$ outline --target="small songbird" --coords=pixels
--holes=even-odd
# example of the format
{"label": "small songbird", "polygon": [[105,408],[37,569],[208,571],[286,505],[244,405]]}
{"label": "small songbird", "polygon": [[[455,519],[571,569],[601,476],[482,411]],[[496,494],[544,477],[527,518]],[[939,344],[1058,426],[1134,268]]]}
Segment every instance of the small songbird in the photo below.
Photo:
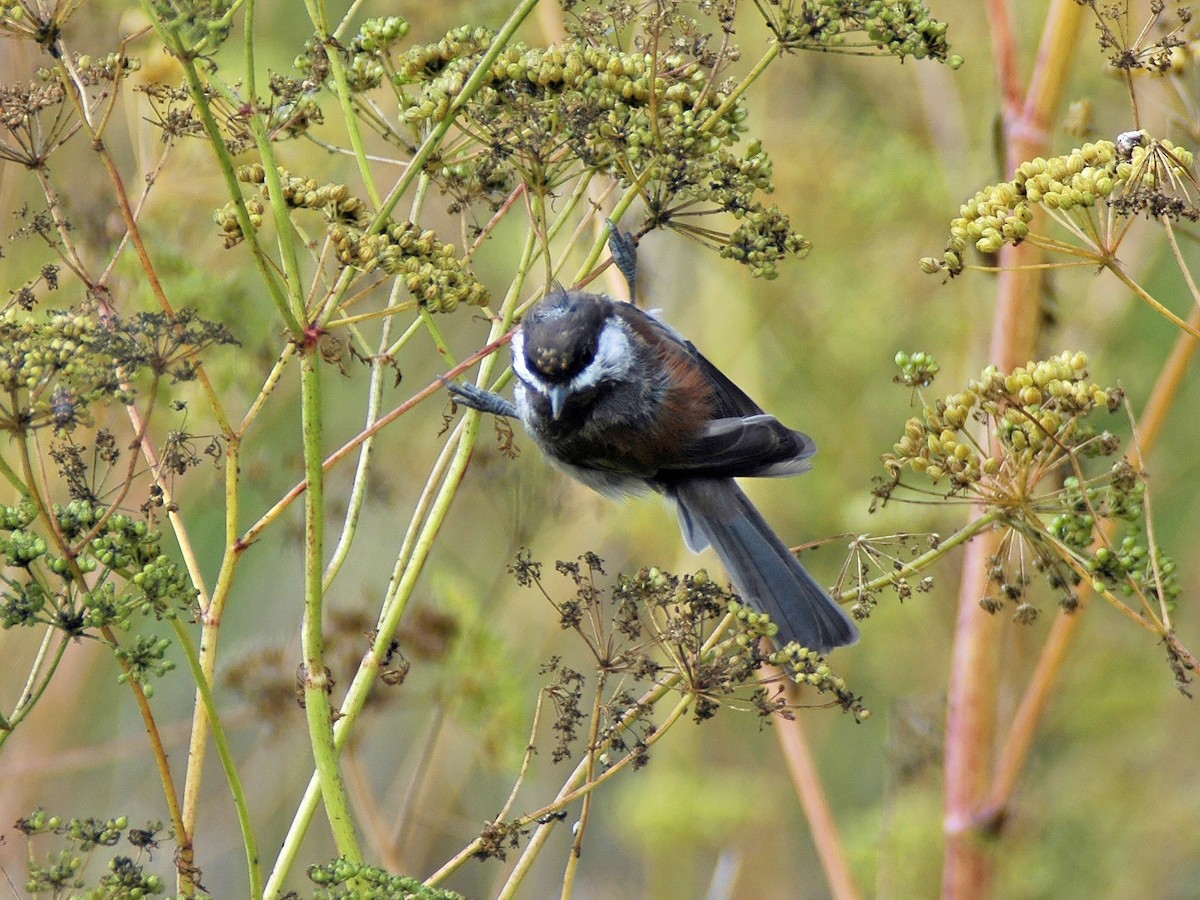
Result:
{"label": "small songbird", "polygon": [[474,409],[520,419],[529,435],[559,468],[603,494],[618,497],[653,489],[674,503],[686,544],[696,553],[712,545],[747,605],[766,613],[777,626],[780,643],[791,641],[821,653],[856,642],[859,632],[850,618],[822,589],[775,534],[733,479],[744,476],[775,477],[806,472],[816,448],[809,436],[789,429],[764,411],[681,336],[651,314],[607,296],[557,288],[527,314],[511,342],[515,404],[472,385],[448,384],[457,400]]}

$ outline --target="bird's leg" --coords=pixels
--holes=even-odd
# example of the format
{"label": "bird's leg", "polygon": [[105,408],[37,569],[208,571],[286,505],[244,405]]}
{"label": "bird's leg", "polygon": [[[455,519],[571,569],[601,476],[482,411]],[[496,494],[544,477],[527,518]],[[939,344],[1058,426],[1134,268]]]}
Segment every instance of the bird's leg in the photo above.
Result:
{"label": "bird's leg", "polygon": [[507,418],[518,418],[518,413],[513,403],[498,394],[488,391],[468,382],[456,382],[443,379],[445,385],[454,398],[455,402],[474,410]]}
{"label": "bird's leg", "polygon": [[630,302],[636,304],[637,248],[631,232],[620,230],[618,226],[610,220],[606,220],[609,232],[608,244],[613,261],[623,276],[627,284]]}

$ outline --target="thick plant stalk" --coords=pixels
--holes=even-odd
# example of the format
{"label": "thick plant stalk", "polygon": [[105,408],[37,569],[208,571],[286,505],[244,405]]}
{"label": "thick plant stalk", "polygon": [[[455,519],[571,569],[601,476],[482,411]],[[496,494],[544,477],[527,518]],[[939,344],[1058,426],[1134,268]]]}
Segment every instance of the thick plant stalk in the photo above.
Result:
{"label": "thick plant stalk", "polygon": [[[832,897],[836,900],[856,900],[862,895],[856,885],[843,842],[840,837],[833,815],[805,730],[802,715],[789,719],[779,718],[773,723],[794,785],[804,811]],[[773,666],[764,668],[762,681],[785,685],[789,704],[800,705],[800,690],[780,670]]]}
{"label": "thick plant stalk", "polygon": [[[984,819],[980,814],[987,806],[993,764],[1000,671],[999,640],[1003,622],[985,611],[978,602],[988,589],[988,561],[996,552],[998,536],[990,533],[975,540],[965,552],[955,631],[948,697],[945,766],[945,856],[943,874],[943,897],[985,897],[991,894],[994,877],[993,859],[987,841],[1001,823]],[[1084,12],[1074,0],[1056,0],[1049,8],[1034,71],[1024,103],[1015,108],[1017,75],[1011,69],[1016,57],[1009,42],[995,48],[1005,99],[1006,170],[1045,152],[1048,125],[1060,103]],[[1029,243],[1003,248],[989,361],[1004,370],[1021,364],[1034,355],[1039,319],[1038,307],[1040,278],[1036,269],[1027,268],[1039,261],[1039,250]],[[988,8],[996,35],[1009,35],[1007,4],[996,0]]]}
{"label": "thick plant stalk", "polygon": [[[1005,816],[1017,783],[1063,663],[1077,633],[1087,595],[1081,592],[1081,608],[1070,614],[1060,614],[1055,621],[1032,676],[1018,707],[1001,751],[990,795],[988,817],[997,820]],[[1139,469],[1156,444],[1167,415],[1177,398],[1184,374],[1200,343],[1187,332],[1178,335],[1171,353],[1158,378],[1138,424],[1137,440],[1131,451],[1131,463]],[[1200,308],[1192,312],[1188,322],[1194,327],[1200,327]]]}

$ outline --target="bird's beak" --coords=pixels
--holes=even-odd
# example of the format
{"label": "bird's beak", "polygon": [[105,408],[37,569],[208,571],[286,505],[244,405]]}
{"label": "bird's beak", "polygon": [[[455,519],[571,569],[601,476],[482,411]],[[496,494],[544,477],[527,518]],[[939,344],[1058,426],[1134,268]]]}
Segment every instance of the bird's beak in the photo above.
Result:
{"label": "bird's beak", "polygon": [[565,386],[552,386],[549,390],[549,397],[552,415],[555,420],[559,419],[567,398],[567,390]]}

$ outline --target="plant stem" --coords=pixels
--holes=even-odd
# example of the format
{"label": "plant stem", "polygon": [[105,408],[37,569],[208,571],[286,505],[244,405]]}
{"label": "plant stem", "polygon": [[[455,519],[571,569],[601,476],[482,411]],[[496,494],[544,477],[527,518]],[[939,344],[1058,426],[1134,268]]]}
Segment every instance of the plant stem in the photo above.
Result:
{"label": "plant stem", "polygon": [[305,494],[305,556],[304,569],[305,603],[302,633],[304,701],[317,777],[327,816],[339,853],[352,862],[362,862],[362,854],[352,820],[333,736],[333,717],[330,696],[332,681],[323,659],[324,494],[323,459],[321,448],[322,420],[320,361],[315,347],[308,347],[301,355],[302,425],[307,490]]}
{"label": "plant stem", "polygon": [[[968,546],[963,564],[948,691],[945,766],[945,852],[942,887],[943,897],[987,897],[993,889],[994,862],[985,838],[993,833],[998,822],[978,818],[987,801],[995,736],[1000,674],[1001,619],[987,613],[979,604],[989,584],[989,560],[998,550],[998,536],[986,533]],[[1031,82],[1018,116],[1009,115],[1005,123],[1007,171],[1043,152],[1047,137],[1047,126],[1060,102],[1083,15],[1083,8],[1073,0],[1054,0],[1049,8]],[[1004,371],[1019,365],[1033,355],[1040,318],[1038,307],[1040,282],[1037,270],[1023,268],[1039,263],[1037,247],[1028,243],[1003,249],[989,361]],[[1008,5],[997,1],[988,6],[994,29],[1007,30]],[[1016,54],[1005,54],[998,65],[1013,66]],[[1016,84],[1016,74],[1007,71],[1000,83]]]}
{"label": "plant stem", "polygon": [[[371,649],[365,656],[340,706],[340,717],[333,731],[334,753],[338,753],[348,740],[369,694],[410,598],[466,471],[477,437],[480,414],[470,410],[448,440],[447,451],[453,455],[441,484],[408,554],[402,549],[397,561],[397,568],[385,599]],[[309,784],[294,817],[266,886],[264,895],[271,900],[278,896],[283,881],[292,866],[314,811],[320,782],[314,777]],[[494,352],[500,338],[510,327],[534,245],[529,235],[516,271],[517,275],[505,299],[499,318],[493,322],[487,347],[456,368],[454,375],[482,359],[479,382],[486,385],[495,364]],[[441,386],[439,381],[421,392],[401,407],[406,409]],[[382,418],[368,433],[374,433],[400,411]],[[317,464],[309,475],[310,479],[323,471],[318,455]],[[410,532],[417,529],[418,512],[410,526]],[[342,450],[362,441],[362,434]]]}
{"label": "plant stem", "polygon": [[[809,745],[801,715],[790,718],[777,717],[773,724],[806,818],[832,897],[836,900],[857,900],[861,895],[856,885],[817,766]],[[765,684],[780,684],[784,686],[789,706],[800,706],[800,691],[797,685],[777,667],[765,665],[757,677]]]}
{"label": "plant stem", "polygon": [[[201,662],[191,642],[191,637],[184,624],[176,617],[171,620],[171,624],[197,686],[203,709],[206,713],[206,726],[211,727],[219,758],[227,779],[237,815],[247,859],[249,892],[252,900],[259,900],[262,895],[262,877],[258,847],[249,813],[249,807],[226,734],[217,715],[216,704],[212,694],[209,680],[201,666]],[[194,763],[199,769],[199,760]]]}
{"label": "plant stem", "polygon": [[[1080,595],[1080,606],[1072,613],[1062,613],[1056,618],[1033,673],[1018,706],[999,755],[996,772],[990,789],[987,816],[997,821],[1006,815],[1020,775],[1028,758],[1039,723],[1043,720],[1051,693],[1076,634],[1090,592],[1083,590]],[[1131,452],[1131,464],[1138,469],[1154,447],[1172,405],[1177,398],[1183,377],[1200,342],[1185,331],[1178,336],[1169,357],[1158,377],[1138,424],[1137,437]],[[1189,321],[1195,327],[1200,327],[1200,307],[1192,312]]]}

